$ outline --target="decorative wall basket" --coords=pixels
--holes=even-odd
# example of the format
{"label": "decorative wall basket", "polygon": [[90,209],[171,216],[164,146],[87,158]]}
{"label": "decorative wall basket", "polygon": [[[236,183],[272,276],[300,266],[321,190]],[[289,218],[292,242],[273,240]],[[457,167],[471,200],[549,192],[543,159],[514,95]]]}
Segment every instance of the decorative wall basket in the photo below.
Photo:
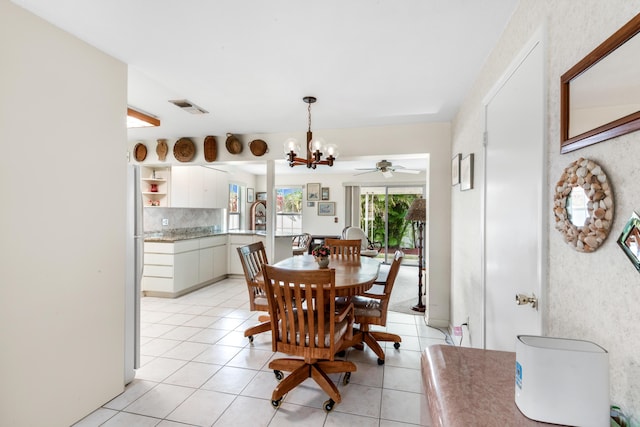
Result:
{"label": "decorative wall basket", "polygon": [[591,160],[580,158],[566,168],[556,185],[553,210],[556,222],[555,226],[561,233],[568,244],[576,250],[582,252],[593,252],[603,243],[609,232],[613,218],[614,209],[613,192],[605,174],[601,167]]}
{"label": "decorative wall basket", "polygon": [[242,144],[237,137],[230,133],[227,133],[227,137],[225,145],[227,149],[227,151],[231,154],[239,154],[242,152],[243,148]]}
{"label": "decorative wall basket", "polygon": [[173,150],[174,156],[178,161],[183,162],[188,162],[192,160],[195,154],[195,146],[192,140],[188,138],[184,137],[178,140],[175,144]]}
{"label": "decorative wall basket", "polygon": [[134,155],[135,159],[139,162],[141,162],[145,160],[147,155],[147,150],[146,146],[142,143],[137,143],[134,148]]}
{"label": "decorative wall basket", "polygon": [[215,136],[206,136],[204,140],[204,157],[206,162],[212,162],[216,160],[217,156],[217,141]]}
{"label": "decorative wall basket", "polygon": [[249,148],[253,155],[256,156],[261,156],[268,152],[268,148],[267,144],[264,140],[260,139],[255,139],[249,143]]}

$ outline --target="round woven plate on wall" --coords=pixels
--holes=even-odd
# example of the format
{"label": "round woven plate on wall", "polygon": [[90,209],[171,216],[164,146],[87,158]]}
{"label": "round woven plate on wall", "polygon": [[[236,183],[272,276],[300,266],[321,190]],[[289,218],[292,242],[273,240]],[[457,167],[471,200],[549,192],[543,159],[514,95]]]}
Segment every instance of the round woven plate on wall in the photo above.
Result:
{"label": "round woven plate on wall", "polygon": [[192,140],[188,138],[184,137],[178,140],[175,144],[173,148],[174,156],[178,161],[183,162],[188,162],[192,160],[195,154],[195,146]]}
{"label": "round woven plate on wall", "polygon": [[261,156],[265,154],[268,150],[268,148],[267,144],[264,140],[258,139],[257,139],[250,142],[249,145],[250,150],[254,156]]}
{"label": "round woven plate on wall", "polygon": [[239,154],[241,153],[243,149],[242,144],[237,137],[236,137],[232,134],[228,133],[227,135],[226,144],[225,144],[227,149],[230,154]]}
{"label": "round woven plate on wall", "polygon": [[216,160],[217,156],[217,141],[215,136],[207,136],[204,140],[204,157],[207,162],[212,162]]}
{"label": "round woven plate on wall", "polygon": [[134,156],[137,161],[140,162],[144,161],[147,155],[147,150],[146,146],[142,143],[137,143],[134,148]]}

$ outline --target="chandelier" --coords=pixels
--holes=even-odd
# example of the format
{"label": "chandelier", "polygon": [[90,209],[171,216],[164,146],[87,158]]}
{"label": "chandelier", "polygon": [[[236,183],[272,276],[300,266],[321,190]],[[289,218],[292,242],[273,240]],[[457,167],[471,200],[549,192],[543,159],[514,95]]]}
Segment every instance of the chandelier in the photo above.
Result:
{"label": "chandelier", "polygon": [[[338,157],[337,146],[334,144],[326,144],[322,138],[313,139],[313,135],[311,131],[311,104],[316,102],[317,98],[310,96],[306,96],[302,100],[308,104],[308,125],[306,151],[307,153],[306,158],[298,157],[298,152],[302,149],[295,138],[290,138],[285,141],[284,146],[285,154],[290,167],[301,165],[306,165],[307,168],[316,169],[316,165],[324,165],[333,166],[334,160]],[[322,156],[327,154],[326,159],[322,160]]]}

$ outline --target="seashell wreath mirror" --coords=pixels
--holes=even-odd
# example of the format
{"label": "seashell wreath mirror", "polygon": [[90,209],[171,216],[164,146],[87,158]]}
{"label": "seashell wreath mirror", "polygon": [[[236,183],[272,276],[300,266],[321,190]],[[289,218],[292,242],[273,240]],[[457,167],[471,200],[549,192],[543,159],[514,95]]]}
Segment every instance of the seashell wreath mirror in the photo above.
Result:
{"label": "seashell wreath mirror", "polygon": [[562,234],[566,242],[578,252],[593,252],[602,244],[608,235],[613,218],[614,205],[613,200],[613,193],[606,176],[601,167],[591,160],[581,158],[567,166],[556,185],[553,210],[556,222],[555,226]]}

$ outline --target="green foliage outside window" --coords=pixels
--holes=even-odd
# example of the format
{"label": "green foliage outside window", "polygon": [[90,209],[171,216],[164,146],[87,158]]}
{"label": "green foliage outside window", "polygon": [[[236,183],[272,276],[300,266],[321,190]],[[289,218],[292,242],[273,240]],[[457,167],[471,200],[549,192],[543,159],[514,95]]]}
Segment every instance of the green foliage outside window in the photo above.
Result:
{"label": "green foliage outside window", "polygon": [[[414,199],[418,197],[417,195],[397,194],[398,195],[388,194],[388,245],[390,250],[394,250],[398,248],[416,247],[418,235],[413,231],[412,223],[404,219]],[[381,195],[377,197],[370,198],[368,227],[370,237],[373,228],[373,241],[385,242],[385,225],[384,221],[385,203],[385,196]],[[366,197],[362,196],[361,199],[361,221],[360,228],[366,229],[365,224],[366,218],[364,217]]]}
{"label": "green foliage outside window", "polygon": [[302,210],[302,188],[280,188],[276,190],[276,211],[279,213],[300,213]]}

